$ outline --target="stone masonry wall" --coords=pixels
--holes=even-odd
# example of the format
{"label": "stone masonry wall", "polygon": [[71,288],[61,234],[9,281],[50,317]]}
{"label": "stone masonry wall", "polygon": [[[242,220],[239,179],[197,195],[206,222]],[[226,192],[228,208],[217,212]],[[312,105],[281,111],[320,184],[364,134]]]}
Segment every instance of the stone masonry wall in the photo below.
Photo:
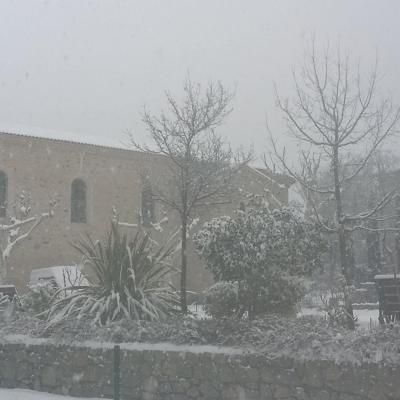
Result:
{"label": "stone masonry wall", "polygon": [[[400,368],[381,367],[375,364],[362,365],[336,364],[330,361],[313,361],[303,362],[287,359],[268,360],[263,356],[255,354],[243,354],[237,350],[200,346],[183,347],[165,344],[161,345],[141,344],[122,344],[121,349],[121,399],[127,400],[304,400],[400,400]],[[76,396],[112,398],[113,344],[57,345],[43,339],[22,339],[0,342],[0,388],[24,388]]]}

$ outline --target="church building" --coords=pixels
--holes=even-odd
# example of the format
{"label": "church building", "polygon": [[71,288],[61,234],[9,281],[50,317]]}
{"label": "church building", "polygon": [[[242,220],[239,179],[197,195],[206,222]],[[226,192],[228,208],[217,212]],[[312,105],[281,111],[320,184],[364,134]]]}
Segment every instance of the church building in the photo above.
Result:
{"label": "church building", "polygon": [[[108,229],[116,209],[120,220],[134,224],[138,222],[138,218],[153,218],[153,214],[160,213],[160,206],[152,204],[150,185],[160,179],[166,179],[166,157],[156,154],[90,144],[10,133],[0,133],[0,220],[5,221],[9,212],[22,193],[30,194],[32,210],[30,214],[44,212],[48,209],[50,201],[57,200],[53,217],[46,220],[11,255],[7,282],[15,284],[22,292],[29,281],[31,269],[62,265],[73,265],[81,263],[80,256],[71,245],[87,232],[93,239],[102,239]],[[261,194],[266,195],[274,206],[283,206],[288,204],[288,189],[291,183],[288,177],[274,174],[266,170],[244,167],[236,179],[239,192]],[[188,290],[199,291],[212,284],[212,279],[191,247],[189,256],[188,281]],[[210,210],[200,216],[200,224],[212,217],[231,214],[240,204],[240,195],[229,204]],[[176,218],[168,216],[168,232],[178,228]]]}

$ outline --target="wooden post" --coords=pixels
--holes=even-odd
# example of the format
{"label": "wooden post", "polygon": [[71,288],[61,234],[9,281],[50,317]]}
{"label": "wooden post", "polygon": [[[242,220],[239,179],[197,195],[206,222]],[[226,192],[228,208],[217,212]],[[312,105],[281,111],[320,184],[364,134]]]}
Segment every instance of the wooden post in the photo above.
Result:
{"label": "wooden post", "polygon": [[116,400],[120,400],[120,346],[115,344],[113,354],[113,399]]}

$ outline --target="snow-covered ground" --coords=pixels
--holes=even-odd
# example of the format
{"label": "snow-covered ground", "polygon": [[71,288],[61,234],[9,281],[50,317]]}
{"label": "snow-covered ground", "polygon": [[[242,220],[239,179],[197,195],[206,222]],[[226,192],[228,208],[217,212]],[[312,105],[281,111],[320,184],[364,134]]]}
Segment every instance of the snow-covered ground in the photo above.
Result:
{"label": "snow-covered ground", "polygon": [[[3,400],[79,400],[84,398],[64,396],[42,392],[20,389],[0,389],[0,399]],[[89,400],[86,397],[85,400]],[[92,400],[97,400],[93,398]]]}
{"label": "snow-covered ground", "polygon": [[[379,324],[378,318],[379,314],[378,310],[360,309],[362,310],[354,310],[354,315],[357,317],[358,325],[361,328],[367,329],[378,326]],[[315,308],[303,308],[297,316],[306,315],[322,315],[324,313]]]}
{"label": "snow-covered ground", "polygon": [[199,319],[205,319],[210,318],[210,316],[206,314],[204,307],[205,306],[200,304],[198,305],[193,304],[188,306],[189,311],[191,312],[194,318]]}
{"label": "snow-covered ground", "polygon": [[[354,313],[357,318],[359,327],[369,329],[378,326],[379,324],[378,318],[379,314],[377,309],[361,309],[359,310],[354,310]],[[200,305],[190,305],[189,308],[195,318],[202,319],[211,318],[205,313],[204,306]],[[302,308],[298,315],[298,316],[307,315],[319,315],[323,316],[325,314],[316,308]]]}

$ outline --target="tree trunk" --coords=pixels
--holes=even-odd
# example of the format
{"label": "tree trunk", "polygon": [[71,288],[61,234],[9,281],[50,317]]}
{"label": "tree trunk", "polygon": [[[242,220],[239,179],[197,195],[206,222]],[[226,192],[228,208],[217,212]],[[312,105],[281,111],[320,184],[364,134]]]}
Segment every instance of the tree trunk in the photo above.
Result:
{"label": "tree trunk", "polygon": [[8,272],[8,268],[7,264],[5,260],[1,255],[0,258],[0,285],[5,284],[6,282]]}
{"label": "tree trunk", "polygon": [[338,231],[339,241],[339,246],[341,269],[342,274],[345,280],[344,299],[344,307],[346,312],[347,320],[347,325],[349,329],[353,330],[355,329],[354,316],[351,295],[351,290],[352,282],[351,275],[347,261],[347,256],[346,239],[343,222],[339,227],[339,233]]}
{"label": "tree trunk", "polygon": [[369,281],[373,281],[375,275],[379,273],[382,269],[381,242],[378,230],[379,226],[377,221],[372,221],[368,224],[368,228],[374,230],[367,232],[366,237],[367,252],[368,266],[368,277]]}
{"label": "tree trunk", "polygon": [[355,329],[354,316],[350,290],[352,283],[351,275],[347,261],[347,250],[346,241],[345,222],[344,220],[341,192],[339,173],[339,162],[338,147],[333,147],[333,165],[335,194],[336,210],[336,215],[338,226],[338,238],[341,272],[345,279],[346,285],[344,292],[344,307],[346,312],[348,328],[353,330]]}
{"label": "tree trunk", "polygon": [[[398,275],[399,270],[400,272],[400,233],[398,230],[396,233],[395,240],[396,258],[396,262],[393,266],[393,270],[395,282],[397,298],[397,301],[400,301],[400,291],[399,282],[397,281]],[[395,200],[396,214],[396,228],[400,229],[400,195],[397,195]]]}
{"label": "tree trunk", "polygon": [[183,314],[187,314],[187,291],[186,287],[187,275],[187,217],[183,215],[182,219],[181,234],[181,264],[180,287],[180,296],[181,310]]}
{"label": "tree trunk", "polygon": [[[367,253],[368,267],[368,280],[373,282],[375,274],[376,276],[382,269],[382,254],[381,247],[382,243],[378,229],[379,229],[378,221],[372,220],[367,222],[367,227],[372,231],[367,231],[366,236]],[[376,202],[374,194],[375,193],[371,193],[370,198],[368,205],[371,210]],[[385,197],[383,193],[382,198]]]}

